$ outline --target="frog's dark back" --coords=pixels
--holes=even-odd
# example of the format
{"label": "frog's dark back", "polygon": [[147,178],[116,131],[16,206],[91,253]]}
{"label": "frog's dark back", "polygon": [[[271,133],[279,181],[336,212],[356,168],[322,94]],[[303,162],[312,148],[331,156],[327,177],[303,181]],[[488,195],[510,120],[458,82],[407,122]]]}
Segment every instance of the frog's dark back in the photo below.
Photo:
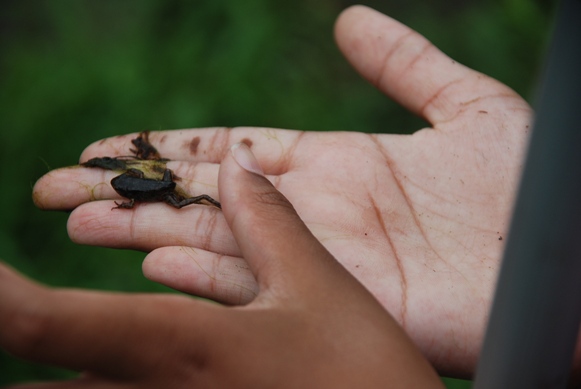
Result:
{"label": "frog's dark back", "polygon": [[111,184],[117,193],[124,197],[138,201],[158,201],[162,200],[163,196],[174,191],[176,187],[176,183],[172,181],[158,180],[132,176],[130,175],[121,175],[111,180]]}

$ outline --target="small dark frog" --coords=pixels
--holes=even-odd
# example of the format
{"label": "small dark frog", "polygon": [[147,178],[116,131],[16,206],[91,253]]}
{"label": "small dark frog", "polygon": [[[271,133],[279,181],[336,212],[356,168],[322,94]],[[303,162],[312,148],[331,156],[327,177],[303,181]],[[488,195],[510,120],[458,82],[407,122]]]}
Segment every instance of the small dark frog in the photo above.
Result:
{"label": "small dark frog", "polygon": [[115,191],[122,196],[131,200],[129,202],[115,203],[118,208],[129,209],[133,208],[135,201],[142,202],[155,202],[162,201],[177,208],[181,208],[187,205],[208,203],[221,209],[221,204],[206,194],[188,198],[179,193],[176,189],[176,184],[173,180],[171,169],[165,169],[162,180],[158,180],[144,177],[144,173],[137,169],[128,169],[126,172],[112,179],[111,184]]}

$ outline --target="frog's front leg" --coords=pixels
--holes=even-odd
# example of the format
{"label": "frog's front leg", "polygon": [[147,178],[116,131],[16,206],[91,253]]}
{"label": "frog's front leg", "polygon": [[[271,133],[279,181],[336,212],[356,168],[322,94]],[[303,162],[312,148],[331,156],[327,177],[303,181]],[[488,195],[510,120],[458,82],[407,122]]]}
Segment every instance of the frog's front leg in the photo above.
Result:
{"label": "frog's front leg", "polygon": [[178,209],[191,204],[204,204],[204,201],[211,204],[220,209],[221,209],[221,204],[217,201],[212,198],[208,195],[201,195],[184,199],[184,198],[174,193],[169,194],[164,198],[165,202],[173,206]]}

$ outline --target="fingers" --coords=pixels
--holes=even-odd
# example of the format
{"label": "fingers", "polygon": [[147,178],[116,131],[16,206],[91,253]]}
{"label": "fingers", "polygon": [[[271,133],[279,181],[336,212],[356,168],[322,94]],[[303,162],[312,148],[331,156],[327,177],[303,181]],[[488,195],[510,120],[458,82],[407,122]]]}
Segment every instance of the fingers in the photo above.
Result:
{"label": "fingers", "polygon": [[[486,76],[457,63],[445,55],[421,35],[408,27],[378,12],[363,6],[353,6],[342,13],[336,23],[335,32],[337,43],[344,54],[357,70],[375,86],[414,113],[423,117],[435,126],[452,119],[469,107],[478,110],[490,109],[495,97],[514,97],[522,105],[519,96],[509,88]],[[503,101],[504,109],[507,102]]]}
{"label": "fingers", "polygon": [[[69,218],[67,228],[72,241],[82,244],[149,251],[165,245],[188,245],[209,250],[216,250],[227,255],[238,255],[239,251],[219,210],[215,207],[203,205],[191,205],[177,210],[164,202],[152,203],[137,203],[133,209],[112,209],[117,205],[112,201],[91,201],[102,199],[122,199],[113,189],[109,181],[117,174],[107,170],[74,167],[56,170],[49,173],[39,180],[34,187],[33,196],[36,204],[43,209],[74,209]],[[207,186],[201,182],[211,175],[217,180],[217,166],[206,164],[177,164],[172,163],[168,164],[178,175],[184,176],[177,185],[188,193],[197,194],[207,194],[218,199],[217,184]]]}
{"label": "fingers", "polygon": [[224,255],[190,247],[162,247],[150,253],[143,262],[143,273],[149,279],[180,291],[230,305],[244,305],[252,301],[258,293],[256,281],[248,265],[242,258]]}
{"label": "fingers", "polygon": [[341,272],[342,268],[311,233],[299,217],[290,203],[261,173],[261,168],[248,147],[243,144],[236,144],[222,161],[219,177],[220,195],[223,201],[223,212],[241,251],[243,257],[248,263],[261,289],[274,285],[281,290],[285,289],[293,292],[306,291],[305,285],[316,285],[323,275],[329,279],[334,272]]}
{"label": "fingers", "polygon": [[[164,355],[171,359],[180,347],[171,341],[179,323],[187,323],[194,337],[200,327],[209,325],[206,319],[212,316],[204,314],[211,306],[202,302],[175,295],[125,295],[69,290],[51,290],[26,280],[12,270],[0,263],[0,347],[18,356],[38,362],[48,363],[78,371],[91,370],[94,374],[121,379],[148,376],[165,364]],[[195,338],[192,338],[192,348],[196,343]]]}

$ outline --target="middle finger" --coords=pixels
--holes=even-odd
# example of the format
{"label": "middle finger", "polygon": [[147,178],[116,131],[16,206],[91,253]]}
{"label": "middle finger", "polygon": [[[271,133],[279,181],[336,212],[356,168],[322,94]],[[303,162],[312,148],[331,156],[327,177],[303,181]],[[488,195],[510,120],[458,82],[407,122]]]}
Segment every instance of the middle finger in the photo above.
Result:
{"label": "middle finger", "polygon": [[108,201],[97,201],[84,204],[76,208],[70,215],[67,227],[70,238],[76,243],[114,248],[131,249],[139,250],[148,252],[160,247],[171,246],[188,246],[228,255],[240,256],[240,252],[220,209],[210,206],[197,205],[176,209],[166,204],[154,203],[137,204],[132,210],[120,209],[110,209],[116,204]]}

